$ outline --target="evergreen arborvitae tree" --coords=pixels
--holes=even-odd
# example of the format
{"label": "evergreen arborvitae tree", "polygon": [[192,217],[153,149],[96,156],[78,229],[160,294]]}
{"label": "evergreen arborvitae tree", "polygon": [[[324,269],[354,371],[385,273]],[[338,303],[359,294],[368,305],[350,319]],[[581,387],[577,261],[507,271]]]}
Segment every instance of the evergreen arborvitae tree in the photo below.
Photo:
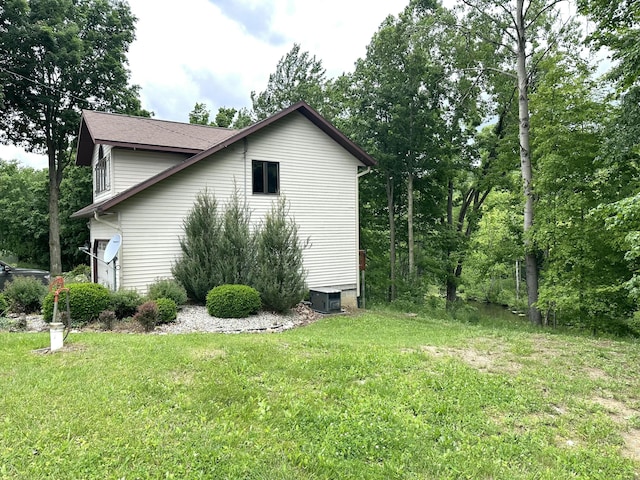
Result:
{"label": "evergreen arborvitae tree", "polygon": [[221,237],[218,246],[219,251],[217,257],[219,271],[223,284],[233,284],[252,285],[255,267],[255,240],[250,228],[250,212],[246,204],[241,205],[237,189],[227,204],[223,219],[223,228],[224,233]]}
{"label": "evergreen arborvitae tree", "polygon": [[303,247],[299,242],[297,225],[289,218],[286,200],[282,198],[272,206],[271,212],[267,215],[260,231],[257,235],[257,258],[255,288],[260,292],[263,304],[266,309],[281,312],[288,310],[302,300],[306,292],[305,273],[303,267]]}
{"label": "evergreen arborvitae tree", "polygon": [[216,199],[205,190],[203,193],[198,194],[193,208],[184,222],[185,237],[180,240],[180,245],[183,253],[182,258],[177,261],[172,270],[174,276],[185,288],[190,298],[204,303],[208,290],[224,282],[218,265],[219,259],[219,246],[223,236],[223,220],[218,213]]}

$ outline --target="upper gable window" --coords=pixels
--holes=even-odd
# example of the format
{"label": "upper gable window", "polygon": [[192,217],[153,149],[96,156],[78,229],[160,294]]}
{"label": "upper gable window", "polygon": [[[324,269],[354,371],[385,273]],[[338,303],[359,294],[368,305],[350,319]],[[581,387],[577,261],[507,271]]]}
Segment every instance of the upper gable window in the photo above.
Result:
{"label": "upper gable window", "polygon": [[252,162],[253,192],[255,194],[279,194],[279,162],[258,161],[254,160]]}
{"label": "upper gable window", "polygon": [[98,160],[95,167],[95,192],[100,193],[106,191],[110,189],[110,153],[104,154],[103,148],[100,144],[98,156]]}

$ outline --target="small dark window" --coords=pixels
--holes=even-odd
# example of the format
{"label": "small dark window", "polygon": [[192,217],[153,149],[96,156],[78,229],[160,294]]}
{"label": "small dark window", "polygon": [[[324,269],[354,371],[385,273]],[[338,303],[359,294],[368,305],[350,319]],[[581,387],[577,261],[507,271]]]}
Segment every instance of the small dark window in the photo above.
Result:
{"label": "small dark window", "polygon": [[274,194],[279,194],[279,163],[275,162],[258,161],[254,160],[252,163],[253,187],[253,193]]}

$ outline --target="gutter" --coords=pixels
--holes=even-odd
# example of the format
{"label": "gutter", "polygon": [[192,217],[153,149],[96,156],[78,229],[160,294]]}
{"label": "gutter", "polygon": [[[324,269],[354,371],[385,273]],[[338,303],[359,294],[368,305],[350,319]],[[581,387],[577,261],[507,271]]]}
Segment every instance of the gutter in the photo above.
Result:
{"label": "gutter", "polygon": [[93,218],[97,221],[95,222],[101,223],[108,226],[113,229],[121,233],[123,233],[121,227],[105,220],[99,218],[97,210],[94,213]]}
{"label": "gutter", "polygon": [[368,168],[364,171],[360,172],[357,174],[357,178],[359,178],[367,174],[371,173],[371,167],[366,167]]}

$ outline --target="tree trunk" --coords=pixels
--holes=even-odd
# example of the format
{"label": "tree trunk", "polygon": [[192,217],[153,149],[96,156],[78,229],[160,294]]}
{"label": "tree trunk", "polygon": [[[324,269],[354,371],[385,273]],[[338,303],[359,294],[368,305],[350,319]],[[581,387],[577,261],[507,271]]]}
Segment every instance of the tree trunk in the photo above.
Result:
{"label": "tree trunk", "polygon": [[395,234],[395,222],[394,191],[393,178],[387,173],[387,183],[386,188],[388,207],[390,242],[390,280],[388,300],[393,301],[396,297],[396,257]]}
{"label": "tree trunk", "polygon": [[59,177],[57,165],[55,149],[51,143],[48,147],[48,164],[49,170],[48,174],[49,180],[49,238],[50,260],[50,273],[52,278],[62,274],[60,233],[59,222],[59,197],[60,191],[58,177]]}
{"label": "tree trunk", "polygon": [[524,7],[524,0],[517,0],[517,9],[516,16],[518,45],[517,56],[517,69],[519,100],[519,132],[521,169],[525,199],[524,220],[524,240],[529,316],[531,323],[535,325],[542,325],[542,320],[540,312],[536,305],[538,298],[538,269],[534,246],[531,237],[530,231],[534,223],[534,195],[532,182],[533,178],[530,152],[529,131],[528,88],[528,76],[526,68],[526,45]]}
{"label": "tree trunk", "polygon": [[413,174],[409,171],[407,183],[407,195],[408,209],[407,213],[408,217],[408,251],[409,259],[408,257],[409,269],[409,277],[412,281],[415,275],[414,231],[413,219],[414,203],[413,198],[414,194],[413,187]]}
{"label": "tree trunk", "polygon": [[[455,271],[450,270],[447,276],[446,283],[446,301],[447,307],[457,299],[457,279],[455,276]],[[448,183],[447,212],[447,224],[452,233],[454,231],[453,218],[453,196],[454,188],[453,181],[450,179]],[[451,257],[451,249],[449,249],[448,256]]]}

